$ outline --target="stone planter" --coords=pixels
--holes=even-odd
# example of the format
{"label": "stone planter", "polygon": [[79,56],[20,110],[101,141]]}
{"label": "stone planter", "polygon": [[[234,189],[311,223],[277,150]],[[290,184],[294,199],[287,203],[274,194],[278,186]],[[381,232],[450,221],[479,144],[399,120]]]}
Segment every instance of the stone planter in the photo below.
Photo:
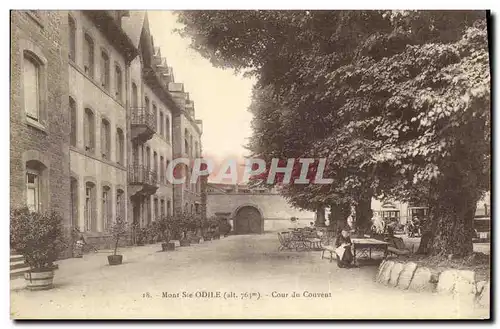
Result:
{"label": "stone planter", "polygon": [[175,243],[171,242],[167,243],[162,243],[162,251],[171,251],[175,250]]}
{"label": "stone planter", "polygon": [[25,280],[27,284],[27,288],[34,291],[37,290],[44,290],[51,289],[53,286],[54,270],[46,270],[48,271],[34,272],[25,272]]}
{"label": "stone planter", "polygon": [[188,240],[180,240],[180,245],[181,247],[186,246],[190,246],[190,241]]}
{"label": "stone planter", "polygon": [[190,242],[194,244],[199,244],[201,239],[201,237],[193,236],[195,237],[191,237]]}
{"label": "stone planter", "polygon": [[109,265],[113,266],[114,265],[118,265],[122,264],[123,256],[121,255],[109,255],[108,257],[108,261]]}
{"label": "stone planter", "polygon": [[489,307],[490,281],[484,281],[476,282],[474,272],[469,270],[463,270],[449,269],[438,272],[436,269],[432,269],[424,266],[418,266],[413,262],[401,262],[389,260],[382,262],[380,266],[375,280],[380,283],[397,288],[405,290],[407,289],[419,292],[430,292],[451,295],[459,300],[467,302],[473,301],[478,305],[482,307]]}

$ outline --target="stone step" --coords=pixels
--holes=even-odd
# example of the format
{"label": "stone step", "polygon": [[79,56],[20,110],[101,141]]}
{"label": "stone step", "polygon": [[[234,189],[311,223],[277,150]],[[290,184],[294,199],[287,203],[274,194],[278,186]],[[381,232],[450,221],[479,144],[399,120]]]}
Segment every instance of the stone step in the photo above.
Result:
{"label": "stone step", "polygon": [[29,266],[28,265],[24,263],[24,257],[13,250],[11,250],[10,253],[10,278],[13,279],[24,276],[22,275],[29,270]]}
{"label": "stone step", "polygon": [[24,260],[20,260],[22,261],[10,262],[10,270],[12,270],[20,268],[26,268],[30,267],[26,264],[25,264]]}
{"label": "stone step", "polygon": [[24,261],[24,259],[22,255],[12,255],[11,253],[10,258],[10,262]]}
{"label": "stone step", "polygon": [[18,268],[10,271],[10,279],[14,279],[19,277],[23,277],[25,272],[29,271],[29,267],[26,267],[22,268]]}

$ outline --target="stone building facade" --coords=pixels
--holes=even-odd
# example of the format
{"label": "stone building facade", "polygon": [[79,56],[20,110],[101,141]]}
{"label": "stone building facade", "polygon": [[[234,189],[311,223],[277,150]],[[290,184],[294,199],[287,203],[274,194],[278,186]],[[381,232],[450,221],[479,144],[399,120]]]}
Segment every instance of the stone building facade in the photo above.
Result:
{"label": "stone building facade", "polygon": [[[10,135],[11,142],[10,153],[10,201],[13,208],[27,205],[32,209],[41,211],[51,209],[56,211],[66,219],[70,217],[70,167],[69,144],[68,85],[67,15],[58,11],[11,11],[11,52]],[[64,223],[69,227],[69,222]]]}
{"label": "stone building facade", "polygon": [[168,181],[167,170],[173,159],[180,156],[201,156],[201,121],[194,118],[194,106],[182,84],[174,82],[173,71],[154,44],[146,12],[112,11],[12,11],[11,142],[11,202],[13,206],[28,205],[36,210],[53,209],[62,214],[67,227],[78,227],[91,243],[104,246],[110,243],[110,228],[115,218],[121,217],[137,227],[143,227],[162,216],[178,211],[199,212],[201,184],[184,184],[178,189]]}

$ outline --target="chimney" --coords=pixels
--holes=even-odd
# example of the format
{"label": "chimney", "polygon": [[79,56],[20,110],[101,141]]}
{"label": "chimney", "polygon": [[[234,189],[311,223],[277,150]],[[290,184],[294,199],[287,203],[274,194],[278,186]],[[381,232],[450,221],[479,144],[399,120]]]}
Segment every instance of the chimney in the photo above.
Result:
{"label": "chimney", "polygon": [[184,91],[184,87],[183,83],[179,83],[171,82],[168,85],[168,89],[181,111],[185,111],[186,100],[186,96]]}

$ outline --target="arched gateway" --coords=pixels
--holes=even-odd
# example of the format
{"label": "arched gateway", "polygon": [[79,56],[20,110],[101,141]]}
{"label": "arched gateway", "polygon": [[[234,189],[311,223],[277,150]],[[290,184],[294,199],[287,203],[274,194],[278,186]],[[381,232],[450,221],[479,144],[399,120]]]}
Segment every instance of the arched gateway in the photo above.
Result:
{"label": "arched gateway", "polygon": [[234,232],[237,234],[259,234],[263,232],[263,218],[261,212],[254,206],[249,205],[245,205],[238,208],[235,213],[233,220]]}

